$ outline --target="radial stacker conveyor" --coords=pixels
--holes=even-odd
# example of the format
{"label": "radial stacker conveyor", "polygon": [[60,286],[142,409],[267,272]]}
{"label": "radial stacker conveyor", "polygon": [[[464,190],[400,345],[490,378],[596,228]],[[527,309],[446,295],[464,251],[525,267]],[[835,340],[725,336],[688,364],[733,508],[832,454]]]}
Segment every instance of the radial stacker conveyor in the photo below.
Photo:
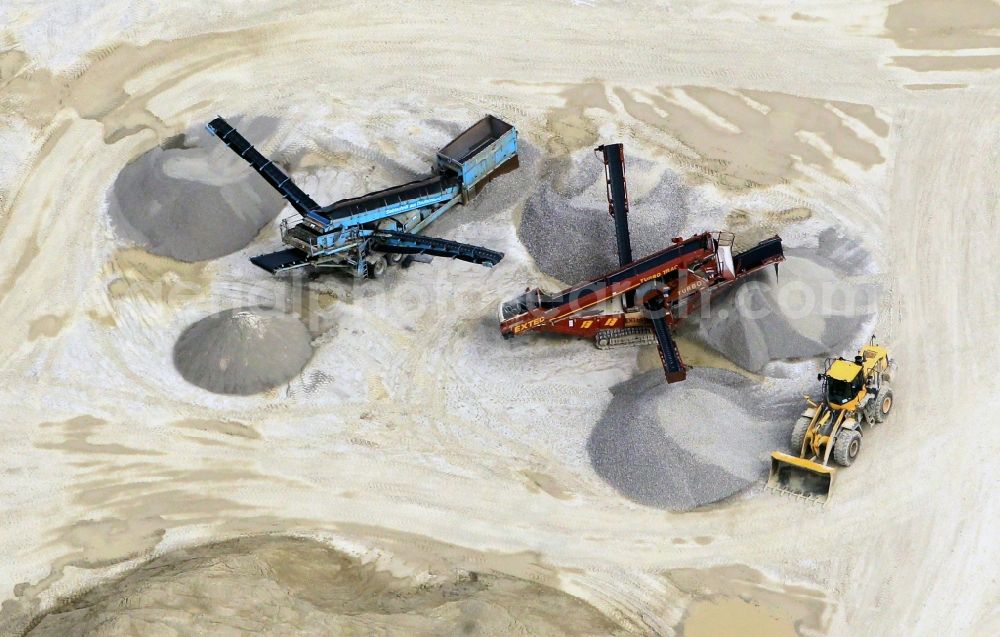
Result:
{"label": "radial stacker conveyor", "polygon": [[686,378],[686,369],[673,337],[673,327],[700,307],[713,295],[750,276],[770,264],[776,267],[784,258],[781,239],[775,236],[737,254],[733,254],[734,234],[726,232],[704,232],[686,239],[673,238],[667,248],[638,259],[633,258],[627,218],[629,207],[625,177],[623,148],[620,143],[595,148],[604,159],[609,212],[614,219],[620,268],[556,293],[548,293],[536,287],[499,306],[500,333],[507,339],[530,331],[551,332],[595,339],[598,348],[605,348],[652,343],[657,344],[668,384]]}

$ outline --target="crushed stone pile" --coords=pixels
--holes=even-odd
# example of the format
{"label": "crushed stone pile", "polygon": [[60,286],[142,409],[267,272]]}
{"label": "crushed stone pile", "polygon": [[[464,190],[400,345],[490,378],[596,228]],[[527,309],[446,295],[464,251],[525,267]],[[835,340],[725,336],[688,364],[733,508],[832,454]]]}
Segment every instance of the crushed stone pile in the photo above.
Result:
{"label": "crushed stone pile", "polygon": [[189,382],[204,389],[220,394],[251,395],[285,384],[301,372],[313,355],[312,338],[306,326],[296,317],[273,310],[249,307],[232,309],[208,316],[190,325],[181,335],[175,344],[173,356],[176,369]]}
{"label": "crushed stone pile", "polygon": [[[200,126],[168,140],[127,164],[119,174],[109,194],[109,213],[116,235],[155,254],[189,262],[219,258],[245,248],[264,226],[274,219],[284,206],[284,200],[258,174],[217,139]],[[267,139],[275,131],[275,122],[266,118],[258,118],[248,122],[233,122],[255,146]]]}
{"label": "crushed stone pile", "polygon": [[[549,161],[542,169],[538,189],[526,202],[518,232],[519,238],[542,272],[567,284],[573,284],[619,268],[613,219],[609,216],[605,189],[603,163],[589,150],[569,158]],[[673,229],[683,227],[696,204],[693,190],[682,183],[673,171],[664,171],[653,186],[644,192],[639,190],[640,176],[657,168],[645,160],[626,157],[626,174],[636,176],[629,183],[630,206],[629,221],[634,255],[647,255],[669,245]]]}
{"label": "crushed stone pile", "polygon": [[100,584],[45,614],[25,634],[31,637],[81,637],[85,635],[240,635],[284,636],[301,635],[476,635],[527,634],[607,635],[624,633],[591,606],[563,592],[536,583],[504,575],[457,571],[429,582],[393,575],[312,540],[272,536],[240,538],[166,553],[109,582]]}
{"label": "crushed stone pile", "polygon": [[849,277],[838,271],[823,256],[800,250],[786,250],[786,261],[780,265],[777,278],[770,268],[715,299],[699,314],[693,336],[723,354],[742,368],[762,373],[770,362],[842,355],[855,348],[864,327],[872,321],[877,310],[877,285],[866,277]]}
{"label": "crushed stone pile", "polygon": [[683,383],[665,385],[661,370],[652,370],[612,388],[613,399],[595,427],[587,443],[587,449],[594,470],[623,496],[643,505],[675,511],[688,511],[720,501],[739,493],[767,477],[770,451],[785,449],[791,424],[802,408],[801,396],[792,392],[782,395],[730,372],[716,369],[694,369]]}

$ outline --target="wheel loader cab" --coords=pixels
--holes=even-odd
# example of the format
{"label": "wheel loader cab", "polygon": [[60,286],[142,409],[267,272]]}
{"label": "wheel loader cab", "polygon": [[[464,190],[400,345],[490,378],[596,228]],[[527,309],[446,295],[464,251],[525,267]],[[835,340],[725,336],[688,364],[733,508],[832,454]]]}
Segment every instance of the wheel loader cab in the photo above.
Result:
{"label": "wheel loader cab", "polygon": [[826,374],[826,401],[833,408],[844,408],[857,399],[865,389],[865,381],[862,366],[850,361],[839,359],[832,363]]}

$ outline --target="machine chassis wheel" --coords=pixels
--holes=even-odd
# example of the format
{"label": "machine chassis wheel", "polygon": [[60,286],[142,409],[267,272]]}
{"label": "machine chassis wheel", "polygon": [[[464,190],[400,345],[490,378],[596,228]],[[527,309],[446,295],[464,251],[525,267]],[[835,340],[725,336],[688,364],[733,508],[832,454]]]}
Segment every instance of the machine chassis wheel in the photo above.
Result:
{"label": "machine chassis wheel", "polygon": [[367,264],[367,270],[369,278],[376,279],[381,279],[385,274],[388,267],[388,263],[386,257],[379,257],[373,261],[372,261]]}
{"label": "machine chassis wheel", "polygon": [[860,451],[861,443],[861,435],[858,431],[847,429],[842,429],[838,434],[834,444],[833,454],[833,458],[836,463],[845,467],[850,466],[856,458]]}
{"label": "machine chassis wheel", "polygon": [[876,409],[876,420],[880,423],[885,421],[888,417],[891,411],[893,404],[893,393],[891,388],[885,387],[879,394],[877,398],[878,402]]}
{"label": "machine chassis wheel", "polygon": [[810,424],[812,419],[810,416],[802,415],[796,422],[792,430],[790,438],[790,445],[793,453],[798,454],[801,452],[803,443]]}

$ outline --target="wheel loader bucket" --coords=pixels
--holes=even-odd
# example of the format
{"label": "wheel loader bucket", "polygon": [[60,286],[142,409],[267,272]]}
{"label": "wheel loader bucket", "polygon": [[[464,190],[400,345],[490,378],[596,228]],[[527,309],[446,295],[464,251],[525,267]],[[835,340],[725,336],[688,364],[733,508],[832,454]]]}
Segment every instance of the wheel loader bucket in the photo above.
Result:
{"label": "wheel loader bucket", "polygon": [[833,484],[835,470],[830,467],[802,458],[793,456],[780,452],[772,452],[771,469],[767,484],[768,488],[823,503],[828,500]]}

